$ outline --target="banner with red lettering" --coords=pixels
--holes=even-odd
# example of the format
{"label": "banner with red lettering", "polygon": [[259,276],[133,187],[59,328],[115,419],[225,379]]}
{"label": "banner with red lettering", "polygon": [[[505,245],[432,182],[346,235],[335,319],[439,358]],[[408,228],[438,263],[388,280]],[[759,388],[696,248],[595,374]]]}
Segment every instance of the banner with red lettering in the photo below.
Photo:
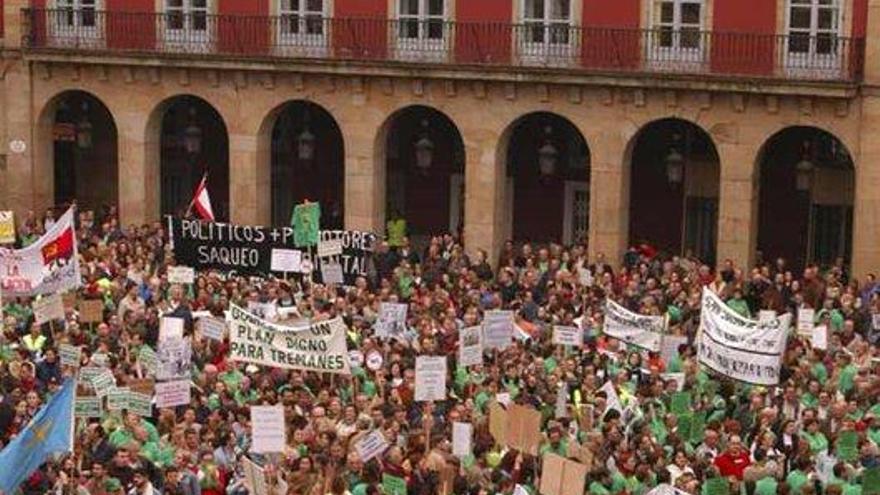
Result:
{"label": "banner with red lettering", "polygon": [[0,289],[7,297],[30,296],[60,292],[80,287],[81,279],[74,222],[74,209],[70,208],[43,236],[34,243],[22,249],[14,250],[0,248]]}

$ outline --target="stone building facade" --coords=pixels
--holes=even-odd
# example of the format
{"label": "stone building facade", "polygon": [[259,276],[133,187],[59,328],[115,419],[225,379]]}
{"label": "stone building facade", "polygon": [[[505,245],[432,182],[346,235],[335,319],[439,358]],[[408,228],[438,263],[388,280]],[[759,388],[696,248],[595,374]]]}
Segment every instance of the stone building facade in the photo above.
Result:
{"label": "stone building facade", "polygon": [[206,172],[219,217],[245,224],[286,223],[292,205],[306,198],[321,200],[327,222],[382,233],[390,217],[404,216],[414,236],[460,229],[468,250],[486,249],[493,258],[506,240],[587,242],[590,253],[616,258],[631,244],[647,242],[674,253],[692,252],[710,260],[732,259],[741,266],[761,257],[787,256],[794,265],[845,257],[858,275],[880,266],[880,117],[880,0],[615,0],[613,7],[597,0],[374,0],[108,1],[74,0],[47,5],[19,0],[3,0],[0,209],[40,211],[76,199],[80,205],[118,204],[123,224],[152,222],[187,205],[195,182]]}

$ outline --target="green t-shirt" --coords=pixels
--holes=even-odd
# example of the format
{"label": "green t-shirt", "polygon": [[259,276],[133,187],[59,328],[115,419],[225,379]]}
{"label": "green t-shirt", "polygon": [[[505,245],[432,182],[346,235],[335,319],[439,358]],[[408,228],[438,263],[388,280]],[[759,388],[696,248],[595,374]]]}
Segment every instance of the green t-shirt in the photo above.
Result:
{"label": "green t-shirt", "polygon": [[821,432],[817,432],[814,434],[807,432],[803,432],[803,437],[808,443],[810,447],[811,452],[815,454],[822,452],[827,450],[829,445],[826,437]]}
{"label": "green t-shirt", "polygon": [[592,495],[611,495],[612,492],[602,484],[596,481],[589,484],[589,493]]}
{"label": "green t-shirt", "polygon": [[854,385],[854,378],[858,372],[858,368],[854,364],[850,364],[843,369],[840,374],[838,382],[838,387],[841,392],[845,393],[852,389]]}
{"label": "green t-shirt", "polygon": [[786,481],[791,490],[791,493],[799,493],[801,487],[808,482],[808,478],[806,474],[799,470],[794,470],[787,476]]}
{"label": "green t-shirt", "polygon": [[777,483],[775,479],[771,477],[766,477],[761,479],[756,482],[755,491],[755,495],[775,495],[777,492]]}
{"label": "green t-shirt", "polygon": [[244,376],[239,370],[235,369],[230,369],[219,376],[220,380],[232,391],[237,391],[240,386],[242,380]]}

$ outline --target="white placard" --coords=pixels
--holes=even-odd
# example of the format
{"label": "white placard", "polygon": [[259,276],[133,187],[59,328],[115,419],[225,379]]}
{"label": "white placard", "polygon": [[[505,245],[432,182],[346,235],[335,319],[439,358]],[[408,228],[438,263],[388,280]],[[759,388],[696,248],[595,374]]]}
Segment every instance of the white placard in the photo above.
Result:
{"label": "white placard", "polygon": [[90,381],[97,395],[102,398],[110,393],[116,386],[115,378],[112,372],[108,369],[102,368],[101,372],[91,377],[89,381]]}
{"label": "white placard", "polygon": [[661,357],[667,365],[676,357],[678,356],[678,350],[680,346],[688,343],[688,336],[672,335],[667,334],[662,336],[661,345]]}
{"label": "white placard", "polygon": [[880,313],[876,313],[872,315],[872,323],[873,329],[878,330],[880,330]]}
{"label": "white placard", "polygon": [[168,268],[168,281],[172,284],[190,284],[194,283],[195,277],[195,273],[194,268],[185,266],[172,266]]}
{"label": "white placard", "polygon": [[496,402],[508,408],[512,400],[511,396],[509,392],[504,392],[502,393],[497,393],[495,397]]}
{"label": "white placard", "polygon": [[381,431],[377,430],[374,430],[363,437],[357,442],[355,446],[361,461],[365,463],[377,456],[382,454],[389,446],[387,441]]}
{"label": "white placard", "polygon": [[453,422],[452,437],[452,452],[454,456],[461,458],[468,456],[472,453],[472,442],[473,428],[471,423]]}
{"label": "white placard", "polygon": [[458,365],[463,367],[474,366],[483,364],[482,336],[482,328],[479,326],[474,326],[461,329],[459,332],[459,346]]}
{"label": "white placard", "polygon": [[815,310],[810,308],[799,308],[797,312],[797,331],[799,335],[808,336],[812,336],[812,331],[814,326],[815,316]]}
{"label": "white placard", "polygon": [[182,405],[188,405],[191,401],[191,380],[184,379],[166,382],[160,382],[155,384],[156,402],[156,406],[159,408],[174,407]]}
{"label": "white placard", "polygon": [[583,330],[577,327],[554,325],[553,328],[553,334],[552,343],[555,345],[563,345],[568,346],[581,347],[583,343]]}
{"label": "white placard", "polygon": [[445,400],[446,394],[447,360],[445,356],[417,356],[416,360],[415,379],[415,401],[438,401]]}
{"label": "white placard", "polygon": [[482,325],[483,329],[483,345],[484,349],[506,349],[512,342],[514,324],[512,311],[493,310],[486,312]]}
{"label": "white placard", "polygon": [[182,339],[184,332],[184,324],[185,322],[183,318],[173,317],[162,317],[160,321],[159,338],[159,342],[170,340]]}
{"label": "white placard", "polygon": [[758,321],[764,323],[772,321],[777,317],[775,310],[760,310],[758,314]]}
{"label": "white placard", "polygon": [[349,361],[351,368],[361,368],[364,364],[364,355],[361,351],[357,350],[350,350],[348,353]]}
{"label": "white placard", "polygon": [[197,324],[202,335],[213,340],[222,341],[226,330],[226,324],[224,320],[212,317],[204,317],[199,319]]}
{"label": "white placard", "polygon": [[555,406],[555,415],[556,419],[559,419],[569,417],[568,409],[568,405],[569,389],[567,382],[563,382],[562,387],[558,390],[557,395]]}
{"label": "white placard", "polygon": [[251,452],[258,453],[280,453],[284,452],[286,444],[286,431],[284,413],[284,407],[279,405],[277,406],[251,406],[251,415],[252,441]]}
{"label": "white placard", "polygon": [[301,272],[302,252],[298,250],[282,249],[272,249],[271,252],[270,267],[271,271],[278,272],[291,272],[296,273]]}
{"label": "white placard", "polygon": [[70,366],[79,367],[82,351],[81,347],[67,344],[59,344],[59,352],[58,352],[62,366]]}
{"label": "white placard", "polygon": [[162,381],[186,378],[190,378],[192,367],[192,350],[191,341],[182,339],[170,339],[159,342],[159,348],[157,352],[158,364],[158,369],[156,374],[156,378]]}
{"label": "white placard", "polygon": [[325,258],[327,257],[341,255],[343,250],[342,238],[333,238],[329,239],[320,239],[317,248],[317,253],[319,258]]}
{"label": "white placard", "polygon": [[828,350],[828,329],[826,325],[821,325],[813,327],[812,332],[811,339],[813,349]]}
{"label": "white placard", "polygon": [[52,321],[65,319],[65,313],[61,295],[56,293],[52,295],[42,297],[39,301],[33,302],[32,307],[37,325]]}
{"label": "white placard", "polygon": [[322,282],[325,284],[344,284],[344,276],[342,266],[340,263],[326,262],[321,264],[321,268]]}
{"label": "white placard", "polygon": [[392,338],[405,339],[406,321],[408,309],[408,304],[383,302],[380,306],[380,313],[375,325],[376,335],[382,338]]}
{"label": "white placard", "polygon": [[661,374],[661,378],[666,381],[672,380],[676,380],[677,391],[683,391],[684,389],[686,377],[684,372],[670,372]]}
{"label": "white placard", "polygon": [[664,329],[665,322],[663,316],[642,315],[631,311],[610,299],[606,299],[603,333],[629,344],[655,352],[660,351],[661,339]]}

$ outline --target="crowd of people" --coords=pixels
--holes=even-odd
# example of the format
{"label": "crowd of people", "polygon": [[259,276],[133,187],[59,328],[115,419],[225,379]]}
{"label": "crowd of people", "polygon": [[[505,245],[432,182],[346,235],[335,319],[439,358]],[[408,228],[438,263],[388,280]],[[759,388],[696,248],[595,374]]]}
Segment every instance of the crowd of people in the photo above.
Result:
{"label": "crowd of people", "polygon": [[[671,486],[683,493],[717,495],[718,484],[708,480],[724,479],[731,494],[868,495],[876,487],[869,473],[880,465],[880,327],[880,288],[873,275],[848,274],[844,263],[792,271],[784,260],[762,261],[750,269],[722,261],[714,268],[690,258],[658,254],[646,246],[588,259],[585,246],[506,244],[498,257],[480,251],[470,258],[455,235],[434,236],[426,249],[376,243],[369,275],[350,287],[321,285],[307,281],[229,276],[213,271],[198,271],[194,285],[169,285],[167,271],[175,262],[163,224],[121,227],[112,208],[94,215],[79,214],[77,229],[83,283],[76,299],[103,302],[103,322],[83,324],[76,309],[68,306],[63,323],[36,325],[29,299],[4,299],[0,354],[0,449],[18,434],[75,367],[60,365],[61,344],[83,346],[81,365],[107,366],[120,387],[144,376],[138,361],[141,346],[156,347],[161,316],[174,315],[186,319],[185,334],[192,342],[192,399],[189,405],[153,410],[149,418],[130,411],[108,412],[101,419],[77,420],[74,452],[43,465],[19,488],[23,494],[243,495],[250,492],[244,470],[245,457],[264,467],[271,493],[286,485],[288,495],[384,494],[383,474],[404,479],[407,494],[537,495],[545,456],[555,454],[589,464],[586,482],[576,493],[644,495],[659,486]],[[342,317],[348,328],[348,350],[379,351],[384,359],[377,371],[355,366],[350,377],[247,365],[229,360],[229,342],[207,339],[194,328],[192,313],[205,310],[221,317],[231,302],[245,307],[249,301],[295,308],[303,318]],[[728,379],[699,365],[694,344],[699,325],[702,288],[708,287],[741,315],[756,318],[761,310],[796,313],[801,308],[815,308],[815,323],[830,329],[826,350],[814,348],[809,338],[791,330],[778,387],[757,387]],[[669,335],[687,337],[670,357],[627,345],[602,334],[606,297],[639,314],[665,316]],[[465,368],[456,364],[460,329],[480,324],[485,312],[495,309],[513,309],[519,337],[506,350],[485,352],[483,365]],[[489,411],[500,398],[541,411],[541,443],[537,452],[521,452],[498,443],[489,430]],[[284,405],[288,446],[281,456],[252,454],[249,405]],[[449,355],[447,400],[433,402],[414,401],[415,361],[418,355]],[[379,339],[373,333],[381,302],[407,302],[409,339]],[[692,398],[690,415],[702,415],[701,431],[686,431],[670,401],[681,385],[668,374],[680,373]],[[380,430],[391,445],[383,454],[364,463],[354,443],[372,430]],[[33,242],[53,220],[30,215],[18,225],[18,246]],[[564,347],[551,343],[554,324],[584,328],[582,346]],[[452,454],[452,423],[473,424],[471,454]],[[838,441],[845,432],[857,432],[857,456],[844,460],[838,454]],[[608,382],[626,411],[609,408]],[[611,263],[622,253],[623,264]]]}

